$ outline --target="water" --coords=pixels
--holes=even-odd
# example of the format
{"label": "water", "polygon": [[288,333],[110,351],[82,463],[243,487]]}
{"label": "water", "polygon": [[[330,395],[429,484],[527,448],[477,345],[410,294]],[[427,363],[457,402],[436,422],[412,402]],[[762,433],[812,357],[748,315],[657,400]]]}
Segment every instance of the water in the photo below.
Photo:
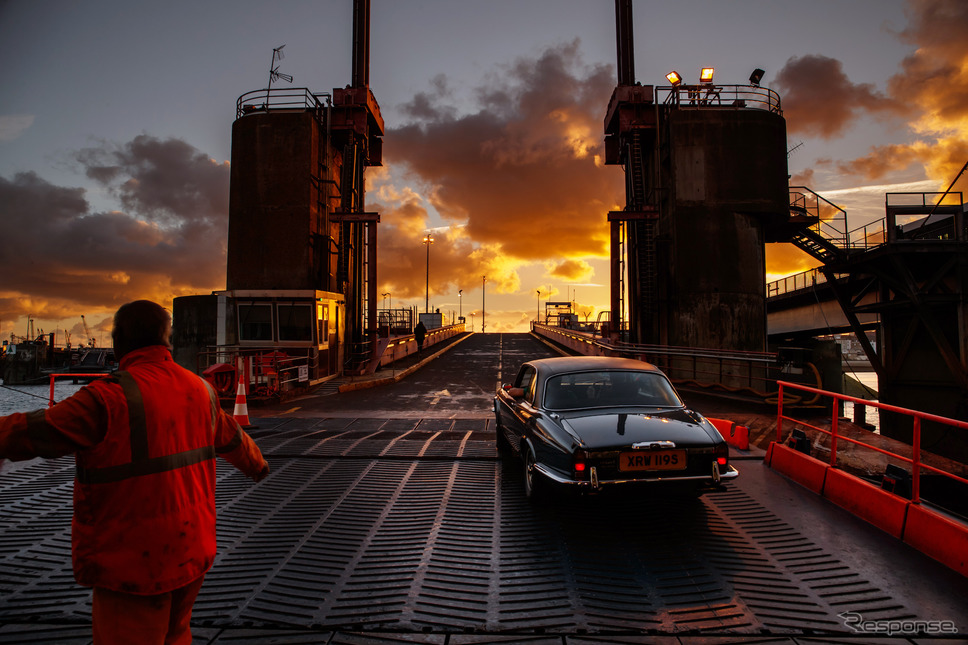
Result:
{"label": "water", "polygon": [[[848,372],[850,376],[864,385],[878,391],[878,378],[876,372],[860,372]],[[865,413],[865,421],[872,426],[879,432],[879,413],[878,409],[872,406],[866,406]],[[850,402],[845,402],[844,407],[844,416],[849,419],[853,419],[854,412],[853,410],[854,404]]]}
{"label": "water", "polygon": [[[4,416],[18,412],[27,412],[48,407],[50,392],[49,385],[15,385],[9,386],[0,384],[0,416]],[[67,398],[82,388],[85,384],[75,384],[69,380],[62,380],[55,383],[54,399],[55,403]]]}

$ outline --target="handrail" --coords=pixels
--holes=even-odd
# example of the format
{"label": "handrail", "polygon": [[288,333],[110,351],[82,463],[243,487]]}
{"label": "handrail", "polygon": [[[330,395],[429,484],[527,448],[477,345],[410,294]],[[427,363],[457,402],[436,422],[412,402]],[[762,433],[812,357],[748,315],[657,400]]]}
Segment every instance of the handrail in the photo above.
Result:
{"label": "handrail", "polygon": [[846,211],[814,191],[804,186],[790,186],[788,190],[790,195],[790,203],[791,209],[798,209],[809,215],[817,221],[809,227],[822,237],[841,249],[849,248],[849,237],[847,229],[847,215]]}
{"label": "handrail", "polygon": [[724,85],[702,84],[698,85],[660,86],[655,88],[655,101],[687,108],[710,108],[759,109],[782,115],[780,97],[778,93],[768,88],[752,85]]}
{"label": "handrail", "polygon": [[[968,484],[968,479],[923,463],[921,455],[921,421],[929,421],[968,430],[968,422],[958,420],[845,395],[784,381],[778,381],[777,424],[777,442],[782,444],[783,438],[782,428],[784,420],[815,430],[831,437],[830,466],[836,469],[837,444],[840,440],[859,445],[911,464],[912,470],[912,503],[920,504],[920,477],[922,469],[948,477],[964,484]],[[913,425],[913,456],[909,457],[839,434],[839,405],[842,401],[869,406],[903,415],[912,417]],[[818,395],[832,397],[831,429],[827,430],[783,414],[784,389],[790,388]]]}
{"label": "handrail", "polygon": [[[237,119],[249,114],[264,113],[274,110],[311,110],[320,115],[326,107],[332,103],[329,93],[314,93],[307,88],[278,88],[256,90],[245,93],[237,99],[236,114]],[[319,99],[325,98],[325,103]]]}
{"label": "handrail", "polygon": [[814,268],[798,273],[789,275],[774,281],[767,283],[767,289],[766,294],[768,298],[811,288],[826,282],[826,276],[816,268]]}
{"label": "handrail", "polygon": [[[782,377],[789,374],[790,361],[773,352],[737,351],[708,348],[697,348],[612,342],[597,336],[598,331],[585,331],[532,323],[533,332],[584,355],[615,356],[627,356],[651,363],[662,369],[676,385],[722,388],[727,391],[772,401],[776,393],[775,383]],[[820,385],[821,378],[815,366],[808,363],[797,363],[796,367],[803,367],[805,378]],[[812,400],[802,404],[812,406]]]}

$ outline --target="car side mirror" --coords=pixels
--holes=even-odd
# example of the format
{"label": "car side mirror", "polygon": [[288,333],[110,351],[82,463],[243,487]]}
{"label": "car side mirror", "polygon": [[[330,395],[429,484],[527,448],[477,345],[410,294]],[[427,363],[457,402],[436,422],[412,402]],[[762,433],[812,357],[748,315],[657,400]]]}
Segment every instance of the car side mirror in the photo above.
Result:
{"label": "car side mirror", "polygon": [[505,389],[509,396],[516,399],[524,397],[525,392],[524,388],[516,387],[506,387]]}

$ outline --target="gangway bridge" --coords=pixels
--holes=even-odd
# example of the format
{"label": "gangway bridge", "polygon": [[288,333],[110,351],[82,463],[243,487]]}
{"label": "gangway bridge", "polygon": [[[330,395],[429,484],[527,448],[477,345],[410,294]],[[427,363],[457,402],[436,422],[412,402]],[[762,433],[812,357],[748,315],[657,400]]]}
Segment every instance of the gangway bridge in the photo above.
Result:
{"label": "gangway bridge", "polygon": [[[768,310],[768,333],[772,339],[825,333],[860,332],[876,328],[883,311],[888,316],[907,306],[916,305],[916,298],[899,284],[938,290],[956,276],[957,267],[947,267],[952,257],[962,251],[967,238],[961,193],[887,193],[886,198],[886,217],[849,230],[846,212],[804,186],[791,189],[791,221],[804,226],[790,235],[792,243],[821,263],[818,267],[771,282],[767,286]],[[928,254],[933,258],[932,266],[940,263],[947,273],[934,277],[936,283],[926,285],[918,270]],[[958,294],[949,290],[947,295]]]}

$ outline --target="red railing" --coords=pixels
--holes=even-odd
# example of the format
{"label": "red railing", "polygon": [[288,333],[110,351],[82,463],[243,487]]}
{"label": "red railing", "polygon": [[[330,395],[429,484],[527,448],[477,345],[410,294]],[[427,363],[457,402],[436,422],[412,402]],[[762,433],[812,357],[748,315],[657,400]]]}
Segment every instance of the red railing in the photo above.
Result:
{"label": "red railing", "polygon": [[[782,381],[778,381],[777,434],[777,443],[783,443],[783,424],[784,420],[806,427],[831,437],[830,456],[830,467],[837,467],[837,441],[844,441],[864,447],[907,463],[911,465],[911,502],[920,505],[920,476],[922,470],[941,475],[968,485],[968,480],[955,474],[927,464],[923,462],[921,452],[921,422],[926,421],[968,430],[968,422],[961,421],[931,414],[817,389],[802,385]],[[913,427],[912,458],[843,435],[839,431],[839,411],[841,402],[847,402],[874,407],[912,418]],[[831,398],[831,426],[829,430],[783,414],[784,390],[790,388]]]}
{"label": "red railing", "polygon": [[75,372],[71,373],[53,373],[49,374],[49,394],[48,407],[52,407],[55,403],[54,397],[55,387],[55,382],[58,377],[67,378],[71,378],[76,381],[83,380],[89,381],[108,376],[109,372]]}

